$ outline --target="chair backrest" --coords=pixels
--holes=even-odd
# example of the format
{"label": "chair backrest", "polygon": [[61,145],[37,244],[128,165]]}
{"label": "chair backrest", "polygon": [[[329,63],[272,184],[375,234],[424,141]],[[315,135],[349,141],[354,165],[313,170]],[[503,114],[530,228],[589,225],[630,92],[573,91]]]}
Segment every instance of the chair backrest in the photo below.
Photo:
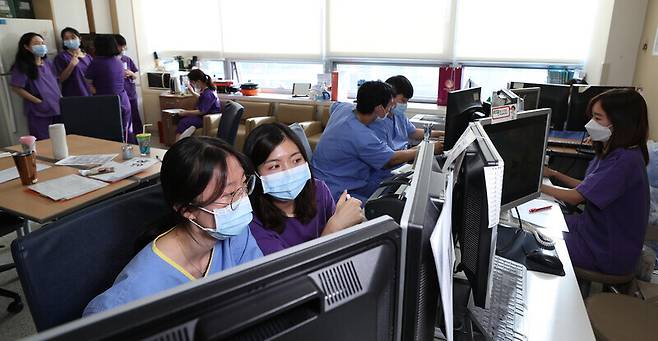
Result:
{"label": "chair backrest", "polygon": [[327,105],[322,108],[321,117],[321,121],[323,129],[327,126],[330,116],[330,107],[331,106]]}
{"label": "chair backrest", "polygon": [[279,103],[275,114],[277,121],[286,124],[291,124],[297,122],[302,122],[313,121],[314,119],[316,109],[314,105],[301,104],[297,104]]}
{"label": "chair backrest", "polygon": [[294,123],[289,125],[290,129],[295,133],[301,142],[303,147],[304,148],[309,159],[310,161],[312,158],[312,149],[309,142],[304,130],[304,128],[298,123]]}
{"label": "chair backrest", "polygon": [[120,142],[124,140],[124,134],[122,122],[122,116],[120,99],[118,95],[99,95],[97,96],[65,97],[60,98],[60,106],[62,119],[66,129],[67,134],[74,134]]}
{"label": "chair backrest", "polygon": [[244,113],[241,120],[243,122],[249,118],[256,117],[271,116],[271,103],[267,102],[261,102],[244,100],[240,100],[240,104],[244,107]]}
{"label": "chair backrest", "polygon": [[217,132],[217,137],[232,145],[234,145],[240,122],[244,112],[244,107],[239,103],[231,101],[227,101],[225,105],[222,109],[222,114]]}
{"label": "chair backrest", "polygon": [[167,226],[170,209],[165,203],[160,185],[151,186],[106,200],[47,225],[22,238],[14,240],[11,247],[16,268],[37,330],[41,331],[81,317],[83,310],[90,301],[112,285],[117,275],[141,248],[137,241],[148,243],[141,240],[150,229]]}

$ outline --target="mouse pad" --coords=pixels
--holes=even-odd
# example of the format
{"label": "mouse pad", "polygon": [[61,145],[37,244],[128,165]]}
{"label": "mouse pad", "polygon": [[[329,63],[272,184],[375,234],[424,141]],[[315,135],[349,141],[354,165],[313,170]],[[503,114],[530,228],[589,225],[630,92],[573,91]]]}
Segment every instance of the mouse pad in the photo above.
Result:
{"label": "mouse pad", "polygon": [[541,272],[560,276],[564,276],[565,274],[562,264],[555,250],[550,250],[541,248],[531,233],[517,228],[510,228],[502,226],[498,226],[497,231],[497,237],[496,254],[500,256],[524,265],[529,270]]}

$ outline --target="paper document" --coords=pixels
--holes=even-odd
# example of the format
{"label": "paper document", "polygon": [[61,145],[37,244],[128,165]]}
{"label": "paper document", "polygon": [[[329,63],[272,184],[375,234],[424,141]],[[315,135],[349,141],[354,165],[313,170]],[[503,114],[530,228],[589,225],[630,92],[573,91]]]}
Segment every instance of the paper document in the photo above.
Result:
{"label": "paper document", "polygon": [[[15,179],[19,178],[19,174],[17,169],[16,167],[12,167],[7,169],[0,171],[0,183],[2,183]],[[36,166],[37,172],[38,172],[45,169],[50,168],[50,166],[45,164],[39,163],[37,163]]]}
{"label": "paper document", "polygon": [[446,172],[452,164],[468,147],[472,143],[476,140],[476,136],[470,128],[467,128],[455,144],[452,149],[444,152],[446,159],[445,163],[442,168],[442,172]]}
{"label": "paper document", "polygon": [[430,241],[438,278],[446,329],[446,336],[448,341],[453,341],[453,270],[455,258],[454,244],[452,238],[452,202],[453,180],[453,173],[449,172],[446,179],[445,200],[441,212],[434,229],[430,237]]}
{"label": "paper document", "polygon": [[88,193],[106,186],[109,184],[96,180],[87,178],[74,174],[50,180],[27,187],[42,195],[50,198],[56,201],[63,200],[67,200]]}
{"label": "paper document", "polygon": [[114,159],[118,154],[91,154],[89,155],[70,156],[59,161],[54,164],[62,166],[88,166],[101,165],[106,163]]}
{"label": "paper document", "polygon": [[167,109],[161,110],[164,112],[169,114],[174,115],[178,114],[184,111],[185,109],[176,108],[174,109]]}
{"label": "paper document", "polygon": [[101,167],[113,167],[115,172],[93,175],[89,177],[108,182],[115,182],[139,173],[147,169],[160,161],[153,158],[143,157],[137,157],[122,163],[118,163],[113,161],[106,163]]}
{"label": "paper document", "polygon": [[484,167],[484,171],[486,187],[486,191],[488,210],[488,226],[491,228],[498,225],[500,216],[500,212],[502,191],[503,184],[504,164],[500,164],[495,166]]}
{"label": "paper document", "polygon": [[[557,203],[540,199],[534,199],[517,207],[522,220],[554,232],[569,232],[565,219],[560,207]],[[530,213],[529,209],[536,208],[542,208],[548,206],[552,207],[550,209],[546,209]],[[513,217],[518,218],[515,210],[511,210]]]}

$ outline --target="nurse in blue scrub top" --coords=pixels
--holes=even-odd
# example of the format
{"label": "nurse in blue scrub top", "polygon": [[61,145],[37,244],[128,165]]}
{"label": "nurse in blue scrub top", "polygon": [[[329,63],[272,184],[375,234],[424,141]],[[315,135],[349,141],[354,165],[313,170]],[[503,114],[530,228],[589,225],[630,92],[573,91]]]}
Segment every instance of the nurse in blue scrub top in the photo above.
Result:
{"label": "nurse in blue scrub top", "polygon": [[[360,86],[357,93],[356,107],[349,103],[337,102],[330,107],[330,119],[315,150],[311,163],[314,175],[328,185],[333,198],[339,198],[344,189],[353,196],[365,203],[386,176],[383,170],[413,160],[417,151],[413,149],[395,151],[386,142],[379,138],[369,126],[378,120],[385,120],[394,104],[394,92],[390,85],[380,81],[369,81]],[[435,152],[439,152],[442,146],[435,144]]]}
{"label": "nurse in blue scrub top", "polygon": [[165,201],[174,209],[177,220],[173,226],[160,234],[134,257],[120,273],[111,287],[91,301],[85,309],[83,316],[113,308],[224,270],[260,257],[262,253],[248,227],[252,219],[252,210],[248,195],[254,188],[254,177],[249,170],[248,161],[231,146],[216,138],[202,137],[190,137],[177,142],[165,155],[161,170],[161,182]]}
{"label": "nurse in blue scrub top", "polygon": [[[408,148],[410,139],[419,141],[423,139],[424,135],[423,129],[415,127],[410,121],[406,115],[408,101],[413,97],[414,91],[413,87],[409,80],[403,75],[397,75],[386,80],[386,83],[392,86],[395,96],[395,105],[391,110],[386,120],[378,120],[374,122],[369,126],[381,140],[386,141],[389,146],[394,150],[403,150]],[[441,131],[434,130],[430,136],[437,139],[445,134]]]}

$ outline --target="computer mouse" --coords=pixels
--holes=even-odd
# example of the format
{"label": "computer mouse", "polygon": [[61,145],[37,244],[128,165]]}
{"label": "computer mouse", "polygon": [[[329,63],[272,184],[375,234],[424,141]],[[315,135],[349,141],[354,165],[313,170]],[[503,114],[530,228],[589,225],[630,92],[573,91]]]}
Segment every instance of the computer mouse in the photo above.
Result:
{"label": "computer mouse", "polygon": [[563,270],[563,265],[559,258],[555,255],[554,255],[549,252],[538,249],[539,250],[534,250],[527,254],[526,259],[538,264],[552,269],[559,270]]}

